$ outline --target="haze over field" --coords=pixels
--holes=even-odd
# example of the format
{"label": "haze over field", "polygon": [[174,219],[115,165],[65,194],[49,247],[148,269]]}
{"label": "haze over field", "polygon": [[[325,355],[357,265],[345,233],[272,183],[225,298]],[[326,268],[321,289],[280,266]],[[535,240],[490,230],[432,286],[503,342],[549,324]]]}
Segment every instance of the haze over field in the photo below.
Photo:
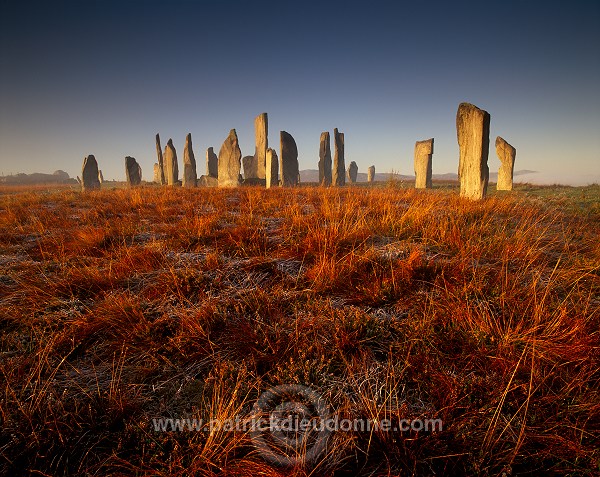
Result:
{"label": "haze over field", "polygon": [[265,110],[269,115],[269,146],[279,149],[279,130],[287,130],[298,142],[300,169],[316,169],[320,133],[337,127],[346,134],[346,162],[356,161],[362,174],[373,163],[378,171],[412,175],[414,141],[434,137],[433,174],[456,173],[458,158],[455,122],[457,104],[467,100],[491,113],[489,171],[497,172],[499,164],[492,143],[498,134],[518,148],[515,169],[540,171],[514,179],[541,183],[558,182],[577,185],[600,181],[600,54],[600,5],[597,1],[465,3],[431,2],[408,5],[389,2],[360,3],[206,2],[76,2],[26,3],[8,0],[0,9],[0,174],[65,171],[73,177],[79,174],[84,155],[95,154],[106,179],[124,179],[124,156],[134,156],[142,166],[145,179],[151,180],[155,157],[154,134],[159,131],[164,141],[172,137],[179,156],[187,133],[191,131],[200,172],[206,147],[213,146],[217,151],[231,128],[236,128],[243,154],[254,154],[254,117]]}

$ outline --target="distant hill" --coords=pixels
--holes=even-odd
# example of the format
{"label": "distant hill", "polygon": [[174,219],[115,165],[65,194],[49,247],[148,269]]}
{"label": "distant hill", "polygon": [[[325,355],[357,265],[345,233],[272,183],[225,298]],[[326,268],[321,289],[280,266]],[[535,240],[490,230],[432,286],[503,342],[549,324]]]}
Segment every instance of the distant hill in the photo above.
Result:
{"label": "distant hill", "polygon": [[69,174],[61,170],[57,170],[53,174],[39,173],[26,174],[22,173],[6,176],[0,176],[0,184],[11,185],[24,185],[47,184],[77,184],[77,179],[70,178]]}
{"label": "distant hill", "polygon": [[[375,173],[375,182],[385,182],[391,179],[402,181],[415,181],[415,175],[407,175],[385,172],[387,173]],[[319,182],[319,173],[317,169],[300,170],[300,177],[302,183]],[[433,174],[432,176],[433,180],[446,181],[457,181],[458,177],[456,173],[447,173],[443,174]],[[367,173],[363,173],[359,172],[357,176],[357,182],[367,182]],[[538,171],[524,170],[514,171],[514,176],[529,174],[537,172]],[[490,172],[490,181],[493,182],[497,181],[498,172]]]}

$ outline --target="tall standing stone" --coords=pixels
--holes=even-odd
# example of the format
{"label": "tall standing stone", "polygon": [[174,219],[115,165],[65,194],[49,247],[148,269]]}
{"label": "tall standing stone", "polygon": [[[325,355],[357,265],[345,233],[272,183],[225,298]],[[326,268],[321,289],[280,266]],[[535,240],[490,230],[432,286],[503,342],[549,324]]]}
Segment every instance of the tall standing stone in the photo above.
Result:
{"label": "tall standing stone", "polygon": [[157,133],[155,137],[157,155],[159,168],[159,174],[157,182],[162,185],[166,185],[166,178],[165,169],[159,134]]}
{"label": "tall standing stone", "polygon": [[182,181],[182,186],[185,187],[192,188],[197,186],[197,177],[196,162],[193,150],[192,142],[191,133],[188,133],[186,137],[184,149],[183,168],[184,166]]}
{"label": "tall standing stone", "polygon": [[89,155],[83,159],[81,183],[83,191],[95,190],[100,189],[99,173],[98,166],[97,162],[94,155]]}
{"label": "tall standing stone", "polygon": [[432,188],[432,156],[434,148],[434,138],[421,141],[417,141],[415,145],[414,158],[415,188],[419,189]]}
{"label": "tall standing stone", "polygon": [[218,159],[218,187],[236,187],[240,184],[241,151],[239,147],[238,138],[235,129],[232,129],[223,144],[219,152]]}
{"label": "tall standing stone", "polygon": [[262,179],[266,179],[266,153],[268,146],[268,118],[266,112],[259,115],[255,118],[255,144],[256,146],[253,165],[254,164],[256,168],[253,172],[256,178]]}
{"label": "tall standing stone", "polygon": [[206,176],[211,177],[218,178],[218,157],[214,152],[213,147],[209,147],[206,152]]}
{"label": "tall standing stone", "polygon": [[368,182],[370,183],[374,182],[375,176],[375,166],[373,165],[368,168]]}
{"label": "tall standing stone", "polygon": [[333,174],[332,181],[334,186],[345,186],[345,170],[344,147],[344,133],[339,133],[337,127],[334,131],[334,145],[335,149],[334,153]]}
{"label": "tall standing stone", "polygon": [[244,179],[248,180],[249,179],[258,179],[257,173],[257,169],[256,156],[244,156],[242,159],[242,164],[244,175]]}
{"label": "tall standing stone", "polygon": [[322,132],[320,138],[319,161],[319,183],[323,186],[331,186],[332,180],[332,163],[330,143],[330,136],[329,132]]}
{"label": "tall standing stone", "polygon": [[280,162],[280,186],[285,187],[296,186],[299,181],[299,170],[297,146],[293,137],[285,131],[280,131],[280,138],[281,155]]}
{"label": "tall standing stone", "polygon": [[177,155],[173,144],[172,139],[169,139],[165,149],[165,154],[164,158],[166,171],[166,181],[169,186],[173,186],[177,185],[178,181],[178,166]]}
{"label": "tall standing stone", "polygon": [[489,177],[489,170],[488,166],[490,114],[469,103],[461,103],[458,108],[456,120],[458,142],[460,151],[458,175],[460,182],[460,196],[471,199],[478,200],[485,198]]}
{"label": "tall standing stone", "polygon": [[505,190],[509,191],[513,189],[513,178],[514,164],[516,156],[516,149],[502,138],[498,136],[496,139],[495,143],[497,155],[501,163],[498,173],[497,186],[497,190]]}
{"label": "tall standing stone", "polygon": [[279,179],[278,175],[279,167],[279,162],[278,157],[275,150],[268,148],[266,155],[266,188],[277,187],[279,184]]}
{"label": "tall standing stone", "polygon": [[142,177],[141,174],[141,168],[136,159],[130,156],[125,156],[125,167],[127,183],[131,187],[140,185]]}
{"label": "tall standing stone", "polygon": [[356,183],[357,181],[358,167],[355,161],[352,161],[349,166],[347,172],[347,176],[350,183]]}

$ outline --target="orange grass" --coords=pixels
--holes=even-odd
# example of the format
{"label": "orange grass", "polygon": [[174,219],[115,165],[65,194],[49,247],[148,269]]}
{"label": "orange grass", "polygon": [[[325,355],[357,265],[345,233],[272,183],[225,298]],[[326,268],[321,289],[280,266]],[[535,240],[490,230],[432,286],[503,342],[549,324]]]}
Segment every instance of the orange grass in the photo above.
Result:
{"label": "orange grass", "polygon": [[[0,474],[8,475],[157,475],[161,476],[408,475],[596,475],[600,470],[600,339],[600,208],[595,200],[582,208],[567,196],[539,198],[525,193],[497,194],[481,202],[463,201],[452,190],[422,191],[385,188],[189,190],[153,187],[92,192],[5,189],[0,195]],[[206,420],[232,418],[248,412],[262,391],[279,384],[303,384],[321,393],[337,416],[375,420],[429,417],[443,419],[442,432],[350,432],[334,434],[326,453],[312,467],[284,469],[265,463],[245,432],[155,432],[152,418],[192,416]]]}

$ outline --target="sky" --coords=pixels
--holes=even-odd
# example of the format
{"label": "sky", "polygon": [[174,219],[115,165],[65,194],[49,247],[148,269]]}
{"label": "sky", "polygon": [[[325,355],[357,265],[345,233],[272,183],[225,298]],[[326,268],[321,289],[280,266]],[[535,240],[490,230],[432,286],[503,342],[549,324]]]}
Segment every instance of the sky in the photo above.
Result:
{"label": "sky", "polygon": [[551,1],[399,2],[373,0],[360,2],[208,1],[48,1],[0,0],[0,174],[64,171],[80,176],[83,157],[94,153],[105,179],[125,180],[124,156],[135,156],[149,181],[156,158],[154,135],[160,133],[163,146],[172,137],[181,163],[186,133],[191,133],[199,174],[205,173],[205,150],[212,146],[217,153],[232,127],[236,129],[243,155],[254,155],[254,117],[267,111],[269,120],[269,146],[279,151],[279,130],[292,133],[298,146],[300,169],[317,169],[320,133],[337,128],[345,134],[346,165],[355,160],[361,173],[374,164],[378,172],[413,174],[414,142],[434,137],[433,173],[440,174],[457,171],[456,111],[460,102],[470,102],[491,113],[489,166],[492,173],[500,167],[493,143],[499,134],[517,149],[515,169],[539,171],[529,179],[577,185],[600,181],[600,2],[596,0]]}

